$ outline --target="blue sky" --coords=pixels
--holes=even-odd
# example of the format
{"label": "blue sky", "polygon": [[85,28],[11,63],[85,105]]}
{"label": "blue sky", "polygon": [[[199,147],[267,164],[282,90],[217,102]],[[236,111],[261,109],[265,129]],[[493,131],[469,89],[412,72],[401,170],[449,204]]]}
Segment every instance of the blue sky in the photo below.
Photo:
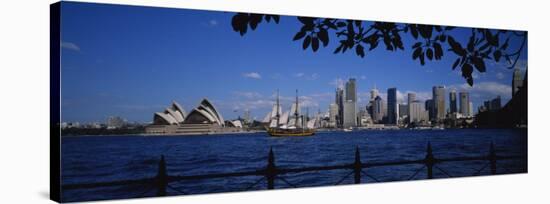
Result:
{"label": "blue sky", "polygon": [[[361,58],[350,52],[343,54],[332,54],[337,42],[332,40],[327,48],[321,47],[317,53],[302,50],[301,42],[293,42],[292,38],[302,25],[293,17],[281,17],[279,25],[262,23],[256,31],[249,32],[243,37],[231,29],[231,18],[234,13],[226,12],[122,6],[65,2],[62,6],[62,59],[62,121],[103,122],[110,116],[121,116],[131,121],[146,122],[151,121],[154,112],[162,111],[175,99],[188,111],[195,107],[202,98],[209,98],[227,119],[235,118],[248,108],[254,117],[261,120],[273,102],[273,94],[279,88],[285,105],[290,106],[295,89],[299,89],[302,101],[313,112],[318,110],[325,111],[334,99],[334,91],[337,85],[351,77],[356,77],[360,105],[365,105],[369,90],[375,85],[384,94],[389,87],[397,87],[400,95],[404,95],[408,92],[416,92],[421,99],[431,98],[431,86],[444,85],[450,88],[470,91],[475,108],[483,101],[499,95],[506,101],[511,97],[512,70],[506,69],[504,64],[487,63],[488,69],[486,73],[474,73],[475,83],[473,88],[468,87],[458,71],[451,71],[451,65],[455,57],[448,51],[441,61],[428,62],[424,67],[412,60],[410,47],[415,43],[409,36],[404,37],[405,51],[387,52],[382,46]],[[456,40],[466,41],[468,29],[455,29]],[[524,69],[527,65],[527,47],[517,67]],[[511,42],[513,48],[521,42]]]}

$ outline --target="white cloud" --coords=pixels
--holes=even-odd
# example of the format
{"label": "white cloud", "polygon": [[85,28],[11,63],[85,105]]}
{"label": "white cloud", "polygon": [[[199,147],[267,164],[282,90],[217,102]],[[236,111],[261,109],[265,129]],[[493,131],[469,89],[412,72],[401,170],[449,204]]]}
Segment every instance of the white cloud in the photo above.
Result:
{"label": "white cloud", "polygon": [[63,48],[75,51],[80,51],[80,47],[74,43],[68,42],[61,42],[61,48]]}
{"label": "white cloud", "polygon": [[499,95],[503,97],[509,97],[510,94],[511,96],[511,91],[512,89],[510,85],[503,84],[495,82],[478,82],[480,83],[475,83],[473,87],[469,86],[467,83],[447,86],[450,88],[454,88],[459,91],[467,91],[471,93],[473,97],[474,96],[478,95],[479,96],[495,96]]}
{"label": "white cloud", "polygon": [[239,91],[232,93],[237,96],[246,98],[249,99],[260,98],[263,96],[259,93],[255,92],[242,92]]}
{"label": "white cloud", "polygon": [[330,82],[329,81],[329,85],[331,85],[338,88],[343,88],[344,86],[344,80],[340,78],[337,78],[335,79]]}
{"label": "white cloud", "polygon": [[262,78],[260,74],[256,72],[250,72],[248,73],[243,73],[243,76],[247,78],[257,79],[261,79]]}
{"label": "white cloud", "polygon": [[217,26],[218,25],[218,21],[217,21],[213,19],[208,22],[210,26]]}
{"label": "white cloud", "polygon": [[319,74],[315,73],[310,74],[306,74],[301,72],[299,73],[297,73],[293,74],[294,77],[299,78],[303,78],[307,80],[315,80],[319,78]]}

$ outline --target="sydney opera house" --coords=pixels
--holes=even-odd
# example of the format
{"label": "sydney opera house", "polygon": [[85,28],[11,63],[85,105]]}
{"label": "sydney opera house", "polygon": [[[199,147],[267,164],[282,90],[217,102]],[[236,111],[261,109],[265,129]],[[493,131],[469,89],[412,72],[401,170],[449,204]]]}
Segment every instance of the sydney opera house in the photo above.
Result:
{"label": "sydney opera house", "polygon": [[238,132],[242,130],[242,124],[240,120],[230,121],[224,121],[223,117],[211,102],[207,99],[203,99],[196,108],[187,113],[180,104],[174,101],[172,102],[171,106],[167,107],[163,112],[158,112],[154,113],[153,124],[146,127],[146,134],[210,134],[215,133]]}

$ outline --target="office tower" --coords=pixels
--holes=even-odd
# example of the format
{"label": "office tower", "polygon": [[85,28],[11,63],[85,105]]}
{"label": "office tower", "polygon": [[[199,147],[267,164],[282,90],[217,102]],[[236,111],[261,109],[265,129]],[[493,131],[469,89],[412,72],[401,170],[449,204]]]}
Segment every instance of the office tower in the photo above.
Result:
{"label": "office tower", "polygon": [[445,87],[443,86],[434,86],[433,89],[433,93],[434,113],[434,118],[437,122],[438,121],[445,119],[446,114],[445,101]]}
{"label": "office tower", "polygon": [[353,127],[357,126],[357,94],[356,81],[354,78],[350,78],[346,83],[345,88],[345,99],[343,105],[343,127],[347,128],[349,127]]}
{"label": "office tower", "polygon": [[457,97],[456,90],[453,89],[449,94],[450,106],[450,113],[456,113],[457,111]]}
{"label": "office tower", "polygon": [[344,102],[344,115],[343,128],[356,127],[357,125],[356,103],[355,102],[351,100],[348,100]]}
{"label": "office tower", "polygon": [[463,91],[459,93],[460,101],[460,105],[459,109],[460,113],[464,116],[470,116],[470,104],[469,93],[464,91]]}
{"label": "office tower", "polygon": [[[407,106],[408,104],[407,115],[411,116],[409,115],[411,115],[411,108],[410,104],[412,104],[412,102],[416,100],[416,94],[414,93],[408,93],[407,96]],[[409,118],[409,123],[410,121],[410,117]]]}
{"label": "office tower", "polygon": [[430,99],[425,101],[425,108],[428,112],[428,118],[430,121],[435,119],[434,100],[432,99]]}
{"label": "office tower", "polygon": [[516,68],[513,73],[512,88],[512,96],[516,95],[515,94],[520,88],[523,84],[523,80],[521,75],[521,70],[520,70]]}
{"label": "office tower", "polygon": [[356,81],[354,78],[350,78],[346,84],[345,88],[346,90],[345,100],[348,101],[358,102],[357,101],[357,96]]}
{"label": "office tower", "polygon": [[410,123],[417,123],[422,121],[426,121],[429,119],[428,116],[428,111],[425,110],[425,104],[419,101],[415,100],[410,103],[409,106],[410,113],[409,118]]}
{"label": "office tower", "polygon": [[473,103],[471,102],[469,102],[469,107],[468,105],[469,109],[468,116],[472,117],[473,115],[474,117],[473,108]]}
{"label": "office tower", "polygon": [[400,114],[398,114],[400,118],[407,116],[409,113],[409,111],[408,104],[400,104],[398,105],[399,109],[398,107],[398,113]]}
{"label": "office tower", "polygon": [[387,103],[388,123],[391,124],[397,124],[398,115],[397,108],[397,89],[395,88],[389,88],[387,92]]}
{"label": "office tower", "polygon": [[331,103],[329,107],[329,127],[337,127],[337,117],[339,110],[338,105],[335,103]]}
{"label": "office tower", "polygon": [[378,95],[379,92],[377,88],[376,90],[376,84],[372,90],[371,88],[370,95],[371,93],[370,100],[370,101],[374,101]]}
{"label": "office tower", "polygon": [[338,107],[338,113],[336,119],[336,123],[337,127],[341,127],[343,123],[343,113],[344,107],[343,109],[344,99],[344,90],[341,88],[337,88],[336,91],[336,97],[335,102]]}
{"label": "office tower", "polygon": [[383,120],[385,110],[384,109],[384,100],[379,96],[377,96],[374,101],[373,104],[373,111],[372,118],[374,122],[379,123]]}

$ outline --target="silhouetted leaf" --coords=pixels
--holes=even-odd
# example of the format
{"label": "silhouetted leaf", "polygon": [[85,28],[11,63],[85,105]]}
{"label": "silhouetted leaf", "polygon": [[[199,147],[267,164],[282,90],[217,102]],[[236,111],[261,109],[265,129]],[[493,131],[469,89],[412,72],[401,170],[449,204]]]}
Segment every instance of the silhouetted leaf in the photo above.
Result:
{"label": "silhouetted leaf", "polygon": [[248,14],[242,13],[238,13],[232,17],[232,26],[234,31],[239,32],[242,37],[245,33],[246,33],[248,25],[249,18]]}
{"label": "silhouetted leaf", "polygon": [[476,69],[480,72],[485,72],[486,70],[485,64],[483,60],[483,59],[476,57],[472,57],[471,59],[473,64],[475,65]]}
{"label": "silhouetted leaf", "polygon": [[306,34],[306,33],[305,31],[301,31],[297,33],[296,34],[293,39],[293,41],[295,41],[303,38]]}
{"label": "silhouetted leaf", "polygon": [[457,55],[462,56],[466,55],[466,52],[459,43],[455,41],[453,37],[449,36],[448,37],[448,42],[453,52],[455,52]]}
{"label": "silhouetted leaf", "polygon": [[454,29],[456,27],[450,26],[446,26],[445,29],[446,31]]}
{"label": "silhouetted leaf", "polygon": [[327,46],[329,42],[329,38],[328,33],[326,29],[320,29],[320,30],[317,34],[318,38],[322,41],[324,47],[326,47]]}
{"label": "silhouetted leaf", "polygon": [[315,37],[314,38],[313,36],[311,45],[314,52],[316,52],[318,50],[319,46],[319,38]]}
{"label": "silhouetted leaf", "polygon": [[364,49],[362,45],[358,44],[356,47],[356,53],[357,55],[362,57],[363,58],[365,56]]}
{"label": "silhouetted leaf", "polygon": [[409,27],[412,35],[416,40],[418,37],[418,31],[416,27],[416,25],[412,24],[409,25]]}
{"label": "silhouetted leaf", "polygon": [[339,27],[345,27],[347,24],[344,22],[338,22],[337,25]]}
{"label": "silhouetted leaf", "polygon": [[432,35],[433,27],[434,26],[428,25],[418,25],[418,30],[421,36],[426,39],[430,39]]}
{"label": "silhouetted leaf", "polygon": [[496,62],[499,62],[500,58],[502,55],[501,51],[500,50],[496,50],[493,54],[493,56]]}
{"label": "silhouetted leaf", "polygon": [[273,20],[278,24],[279,22],[280,16],[276,15],[272,15]]}
{"label": "silhouetted leaf", "polygon": [[467,83],[471,86],[473,86],[474,82],[473,81],[473,77],[469,77],[468,79],[467,77]]}
{"label": "silhouetted leaf", "polygon": [[428,48],[426,51],[426,55],[429,60],[432,60],[433,58],[433,52],[431,48]]}
{"label": "silhouetted leaf", "polygon": [[457,58],[453,64],[452,67],[453,70],[458,66],[460,62],[460,58]]}
{"label": "silhouetted leaf", "polygon": [[433,44],[435,57],[436,60],[440,60],[443,55],[443,50],[441,46],[442,45],[436,42]]}
{"label": "silhouetted leaf", "polygon": [[262,21],[263,15],[257,14],[251,14],[250,17],[250,28],[251,26],[252,30],[255,30],[258,24]]}
{"label": "silhouetted leaf", "polygon": [[415,43],[412,47],[412,48],[416,48],[421,46],[422,44],[422,42],[419,42]]}
{"label": "silhouetted leaf", "polygon": [[424,53],[422,51],[419,56],[420,62],[422,66],[425,65]]}
{"label": "silhouetted leaf", "polygon": [[311,38],[310,36],[306,36],[306,37],[303,42],[303,48],[304,50],[308,48],[311,42]]}
{"label": "silhouetted leaf", "polygon": [[509,41],[509,38],[507,38],[504,44],[501,45],[500,49],[502,50],[506,50],[509,44],[508,45]]}
{"label": "silhouetted leaf", "polygon": [[474,34],[470,36],[467,46],[467,50],[470,52],[473,52],[474,50],[475,36]]}
{"label": "silhouetted leaf", "polygon": [[468,83],[471,87],[473,84],[472,74],[473,72],[473,68],[470,64],[466,63],[462,65],[462,75],[466,80],[467,78]]}
{"label": "silhouetted leaf", "polygon": [[343,44],[342,44],[336,48],[334,52],[334,54],[336,54],[340,52],[342,50]]}
{"label": "silhouetted leaf", "polygon": [[444,42],[446,41],[446,35],[442,35],[444,34],[441,35],[438,37],[439,41]]}
{"label": "silhouetted leaf", "polygon": [[417,60],[415,59],[419,58],[420,55],[422,51],[422,48],[421,47],[417,47],[414,51],[412,56],[413,60]]}
{"label": "silhouetted leaf", "polygon": [[313,18],[307,17],[297,17],[299,21],[306,25],[312,25],[314,20]]}

